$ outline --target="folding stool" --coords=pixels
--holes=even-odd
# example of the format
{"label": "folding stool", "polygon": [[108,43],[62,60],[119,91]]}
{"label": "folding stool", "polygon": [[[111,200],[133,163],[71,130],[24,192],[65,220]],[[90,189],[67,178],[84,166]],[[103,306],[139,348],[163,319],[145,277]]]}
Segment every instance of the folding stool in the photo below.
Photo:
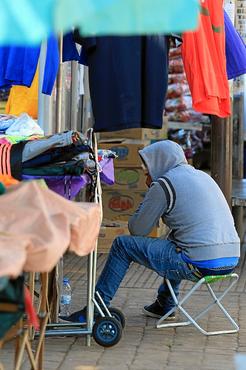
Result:
{"label": "folding stool", "polygon": [[[169,280],[165,279],[167,285],[169,289],[173,299],[175,303],[175,307],[174,307],[162,317],[158,320],[157,324],[157,328],[175,327],[186,326],[192,324],[202,333],[207,336],[212,335],[235,333],[239,331],[239,327],[221,303],[221,301],[236,283],[239,277],[236,273],[232,273],[227,275],[207,276],[200,279],[184,297],[180,301],[176,296]],[[229,330],[211,331],[207,331],[202,328],[197,322],[197,320],[205,315],[214,305],[217,305],[231,324],[233,329]],[[184,307],[182,306],[202,284],[205,284],[213,300],[210,304],[209,304],[193,318],[190,315]],[[233,279],[229,286],[225,290],[221,295],[217,296],[212,289],[211,284],[226,279]],[[162,322],[177,310],[181,311],[184,316],[189,320],[186,321],[169,323],[164,323]]]}

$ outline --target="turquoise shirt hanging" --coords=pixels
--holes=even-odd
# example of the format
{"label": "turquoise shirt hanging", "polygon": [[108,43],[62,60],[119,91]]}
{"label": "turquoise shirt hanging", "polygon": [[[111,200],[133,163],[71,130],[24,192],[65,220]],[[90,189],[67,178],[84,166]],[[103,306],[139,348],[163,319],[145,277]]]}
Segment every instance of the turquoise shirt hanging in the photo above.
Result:
{"label": "turquoise shirt hanging", "polygon": [[68,29],[73,25],[79,27],[82,34],[87,35],[112,35],[147,34],[179,32],[196,29],[198,22],[198,12],[199,0],[60,0],[57,4],[55,24],[57,29]]}
{"label": "turquoise shirt hanging", "polygon": [[0,45],[7,45],[11,44],[20,45],[25,45],[38,43],[49,36],[52,31],[59,32],[65,32],[70,30],[72,26],[79,27],[83,35],[111,35],[148,34],[178,32],[195,29],[198,21],[198,0],[0,0]]}
{"label": "turquoise shirt hanging", "polygon": [[16,45],[26,46],[29,44],[34,45],[39,43],[49,35],[54,28],[53,23],[55,8],[55,0],[0,0],[0,45]]}

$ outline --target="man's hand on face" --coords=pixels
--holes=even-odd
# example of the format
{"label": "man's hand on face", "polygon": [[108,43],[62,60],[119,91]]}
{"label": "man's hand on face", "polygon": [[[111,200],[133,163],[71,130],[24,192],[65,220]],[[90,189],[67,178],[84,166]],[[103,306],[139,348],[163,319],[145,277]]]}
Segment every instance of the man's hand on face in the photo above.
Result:
{"label": "man's hand on face", "polygon": [[147,187],[149,188],[150,187],[152,183],[152,179],[150,175],[149,174],[148,172],[146,175],[146,182],[145,182]]}

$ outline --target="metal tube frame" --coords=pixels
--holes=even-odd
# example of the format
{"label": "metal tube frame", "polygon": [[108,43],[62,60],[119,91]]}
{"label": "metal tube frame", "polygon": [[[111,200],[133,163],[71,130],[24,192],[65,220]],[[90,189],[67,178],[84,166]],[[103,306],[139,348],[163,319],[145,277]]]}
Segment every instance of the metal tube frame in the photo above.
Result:
{"label": "metal tube frame", "polygon": [[[97,257],[97,242],[95,249],[88,257],[87,272],[87,317],[86,323],[52,323],[47,325],[45,336],[49,337],[60,336],[72,336],[74,335],[79,336],[86,335],[86,343],[89,347],[91,343],[91,336],[93,327],[94,317],[94,305],[97,308],[101,316],[104,317],[106,312],[106,315],[112,317],[109,311],[98,292],[95,292],[96,279]],[[97,169],[97,174],[95,194],[95,203],[100,204],[101,214],[101,220],[103,216],[102,211],[102,192],[100,180],[99,168],[98,159],[97,142],[95,134],[94,135],[91,129],[89,133],[90,135],[89,141],[92,146],[94,141],[94,150]],[[100,306],[95,298],[95,294],[97,296]]]}
{"label": "metal tube frame", "polygon": [[[212,289],[210,284],[206,282],[205,278],[200,279],[188,293],[179,301],[175,294],[171,284],[169,280],[165,278],[165,280],[170,291],[172,297],[175,303],[175,307],[173,308],[162,317],[158,321],[156,326],[157,328],[176,327],[180,327],[187,326],[192,324],[203,334],[207,336],[211,336],[223,334],[230,334],[235,333],[239,331],[239,327],[221,303],[221,301],[225,296],[237,282],[239,277],[237,274],[233,273],[230,277],[234,279],[226,290],[222,294],[217,297]],[[230,330],[211,331],[207,331],[202,328],[197,322],[197,320],[205,315],[216,303],[220,309],[228,320],[232,325],[234,329]],[[206,306],[204,310],[200,311],[193,319],[186,310],[182,306],[191,296],[202,284],[206,284],[206,286],[213,300],[211,303]],[[188,320],[188,321],[179,322],[171,323],[161,323],[166,319],[174,312],[179,309]]]}

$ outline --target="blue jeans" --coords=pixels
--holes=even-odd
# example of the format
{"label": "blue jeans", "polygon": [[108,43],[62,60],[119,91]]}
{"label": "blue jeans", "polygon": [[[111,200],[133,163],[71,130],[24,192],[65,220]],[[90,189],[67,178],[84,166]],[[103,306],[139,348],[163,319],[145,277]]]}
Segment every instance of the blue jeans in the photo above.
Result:
{"label": "blue jeans", "polygon": [[[144,266],[154,271],[159,275],[169,279],[176,294],[178,294],[180,284],[182,279],[196,281],[198,280],[188,266],[183,260],[174,243],[170,241],[155,238],[124,236],[120,236],[114,240],[107,260],[103,270],[96,284],[96,289],[101,295],[106,305],[109,305],[126,273],[131,263],[134,262]],[[173,307],[174,303],[169,293],[168,287],[162,284],[160,297],[166,297],[165,302],[165,308],[168,309]]]}

